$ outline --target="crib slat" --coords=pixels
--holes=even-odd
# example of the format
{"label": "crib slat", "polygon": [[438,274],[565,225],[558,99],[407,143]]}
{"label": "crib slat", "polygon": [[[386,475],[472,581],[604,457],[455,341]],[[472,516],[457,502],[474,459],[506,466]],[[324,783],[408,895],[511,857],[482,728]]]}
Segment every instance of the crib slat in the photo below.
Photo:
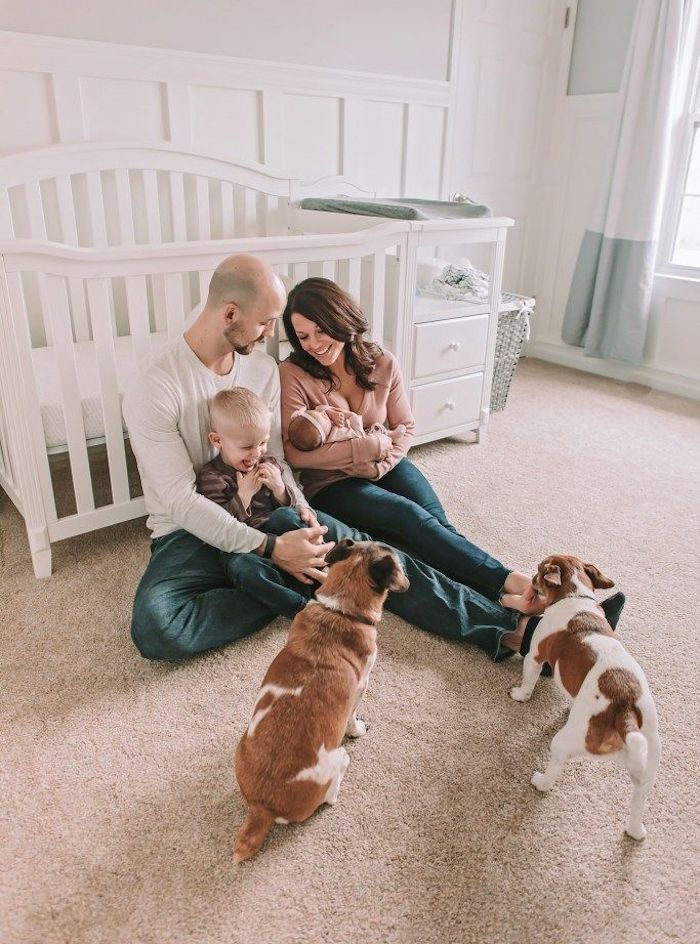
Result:
{"label": "crib slat", "polygon": [[[162,242],[162,232],[159,205],[158,183],[156,170],[144,169],[143,176],[148,240],[149,244],[156,245]],[[163,276],[155,275],[151,277],[153,296],[154,318],[157,331],[165,331],[167,326],[167,315],[165,303]]]}
{"label": "crib slat", "polygon": [[290,277],[292,288],[308,277],[309,268],[307,263],[293,263],[290,267]]}
{"label": "crib slat", "polygon": [[162,239],[159,205],[157,174],[155,170],[145,169],[143,173],[145,204],[147,223],[148,243],[154,245],[159,244]]}
{"label": "crib slat", "polygon": [[95,509],[88,458],[80,392],[78,382],[72,332],[65,285],[62,278],[39,273],[38,278],[42,309],[51,316],[53,342],[61,392],[61,397],[73,484],[78,515]]}
{"label": "crib slat", "polygon": [[125,285],[129,325],[133,351],[136,363],[143,361],[151,352],[151,339],[146,280],[144,276],[131,276],[125,278]]}
{"label": "crib slat", "polygon": [[183,242],[187,240],[186,212],[185,205],[184,179],[182,174],[177,172],[171,172],[169,176],[172,218],[173,224],[173,237],[176,242]]}
{"label": "crib slat", "polygon": [[47,231],[43,205],[39,182],[35,181],[24,185],[26,205],[30,229],[30,238],[46,240],[47,236]]}
{"label": "crib slat", "polygon": [[348,293],[359,303],[361,287],[361,258],[353,258],[348,260]]}
{"label": "crib slat", "polygon": [[107,453],[112,492],[112,504],[121,504],[129,501],[130,497],[122,425],[120,398],[118,386],[112,320],[112,309],[110,301],[110,283],[105,279],[88,279],[87,290],[90,309],[101,395]]}
{"label": "crib slat", "polygon": [[117,169],[115,173],[121,244],[126,245],[135,245],[135,232],[131,191],[128,169]]}
{"label": "crib slat", "polygon": [[69,175],[62,175],[55,178],[61,236],[61,241],[70,245],[78,245],[78,234],[71,179]]}
{"label": "crib slat", "polygon": [[168,339],[175,339],[183,331],[185,316],[182,273],[164,275],[164,289]]}
{"label": "crib slat", "polygon": [[202,240],[207,240],[211,238],[211,224],[209,202],[208,178],[198,176],[196,179],[196,188],[195,192],[196,196],[197,212],[196,216],[197,230],[195,238]]}
{"label": "crib slat", "polygon": [[234,201],[235,233],[236,237],[252,236],[257,235],[257,200],[258,194],[254,191],[241,185],[234,185]]}
{"label": "crib slat", "polygon": [[254,236],[259,234],[258,217],[258,194],[249,188],[245,188],[244,193],[244,222],[246,236]]}
{"label": "crib slat", "polygon": [[232,238],[235,234],[234,221],[235,217],[234,210],[234,192],[233,185],[226,181],[220,181],[220,191],[222,219],[222,238]]}
{"label": "crib slat", "polygon": [[46,442],[36,384],[33,361],[31,353],[32,345],[30,334],[28,317],[20,273],[8,272],[6,276],[9,296],[10,310],[18,340],[19,365],[28,397],[27,412],[34,448],[34,452],[47,522],[52,523],[58,520],[46,446]]}
{"label": "crib slat", "polygon": [[272,229],[268,225],[269,215],[273,210],[273,202],[275,198],[269,196],[263,193],[256,193],[256,235],[267,236]]}
{"label": "crib slat", "polygon": [[[71,179],[69,175],[62,175],[55,178],[59,216],[61,238],[64,243],[77,246],[79,242],[75,209]],[[80,341],[90,340],[90,328],[85,298],[83,281],[78,279],[68,279],[68,288],[75,340]]]}
{"label": "crib slat", "polygon": [[386,255],[383,250],[373,254],[373,274],[370,304],[370,332],[372,340],[379,344],[383,344],[384,326],[385,279]]}
{"label": "crib slat", "polygon": [[88,207],[92,237],[92,246],[97,247],[106,247],[108,243],[107,236],[103,194],[101,182],[101,176],[99,171],[86,173],[88,200]]}
{"label": "crib slat", "polygon": [[237,239],[245,235],[245,189],[242,185],[233,184],[233,191],[234,213],[234,234]]}
{"label": "crib slat", "polygon": [[330,260],[326,260],[322,262],[321,267],[322,277],[332,280],[335,280],[336,276],[336,265],[335,261]]}

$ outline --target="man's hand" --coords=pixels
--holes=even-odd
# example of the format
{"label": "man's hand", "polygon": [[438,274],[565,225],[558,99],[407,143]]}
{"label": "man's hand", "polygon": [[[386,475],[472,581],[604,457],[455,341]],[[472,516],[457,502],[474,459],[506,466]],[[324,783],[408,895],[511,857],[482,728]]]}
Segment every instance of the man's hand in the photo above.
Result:
{"label": "man's hand", "polygon": [[[320,528],[319,523],[314,511],[309,505],[303,505],[297,508],[300,519],[310,528]],[[320,535],[316,543],[322,543],[322,539]]]}
{"label": "man's hand", "polygon": [[289,504],[286,488],[283,482],[281,472],[279,468],[271,463],[266,462],[261,464],[257,469],[259,486],[265,486],[269,488],[276,500],[282,504]]}
{"label": "man's hand", "polygon": [[327,526],[317,526],[287,532],[277,538],[272,556],[273,563],[303,583],[323,582],[326,574],[320,569],[326,566],[324,557],[334,546],[335,542],[318,543],[327,530]]}

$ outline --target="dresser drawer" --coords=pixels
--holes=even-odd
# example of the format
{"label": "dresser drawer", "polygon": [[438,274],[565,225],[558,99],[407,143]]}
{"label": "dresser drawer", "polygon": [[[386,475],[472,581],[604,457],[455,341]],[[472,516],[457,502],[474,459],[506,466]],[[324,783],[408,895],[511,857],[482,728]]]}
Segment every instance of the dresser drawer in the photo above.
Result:
{"label": "dresser drawer", "polygon": [[479,420],[481,397],[484,377],[483,373],[479,372],[468,376],[414,387],[412,391],[412,407],[416,425],[416,435],[420,436],[438,430],[461,425]]}
{"label": "dresser drawer", "polygon": [[487,340],[489,320],[488,313],[465,318],[458,318],[417,325],[415,329],[414,366],[413,376],[417,379],[457,370],[463,370],[484,364],[486,357]]}

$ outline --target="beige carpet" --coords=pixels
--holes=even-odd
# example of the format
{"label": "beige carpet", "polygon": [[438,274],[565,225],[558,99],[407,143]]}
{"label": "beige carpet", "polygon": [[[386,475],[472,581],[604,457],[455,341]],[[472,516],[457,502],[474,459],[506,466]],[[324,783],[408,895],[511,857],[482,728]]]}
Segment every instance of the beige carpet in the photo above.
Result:
{"label": "beige carpet", "polygon": [[425,634],[389,615],[380,628],[380,654],[362,714],[372,724],[368,736],[348,746],[353,759],[338,802],[301,827],[277,827],[259,857],[236,871],[230,860],[231,839],[244,811],[232,773],[231,754],[251,709],[262,674],[284,639],[287,623],[280,619],[254,638],[175,667],[141,660],[127,635],[131,598],[149,550],[142,520],[55,545],[53,578],[35,582],[20,517],[0,492],[2,653],[1,944],[146,944],[440,942],[635,944],[698,940],[698,554],[699,462],[698,406],[683,400],[529,360],[521,363],[506,411],[494,417],[484,446],[449,440],[414,450],[414,460],[430,475],[458,527],[512,564],[529,570],[550,551],[576,552],[599,565],[629,596],[620,632],[647,672],[658,706],[665,754],[646,819],[650,837],[641,845],[622,837],[630,791],[625,775],[611,765],[571,764],[549,796],[538,795],[528,782],[564,717],[565,701],[546,679],[528,706],[511,702],[507,691],[519,675],[518,659],[494,666],[481,652]]}

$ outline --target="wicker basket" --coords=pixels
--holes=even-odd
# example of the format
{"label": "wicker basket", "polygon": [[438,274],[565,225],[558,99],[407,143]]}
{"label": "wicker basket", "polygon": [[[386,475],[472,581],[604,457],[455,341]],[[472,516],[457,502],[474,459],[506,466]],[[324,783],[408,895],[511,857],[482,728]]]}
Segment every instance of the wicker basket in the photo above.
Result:
{"label": "wicker basket", "polygon": [[524,341],[529,337],[529,320],[534,311],[534,299],[521,296],[504,293],[502,297],[502,305],[499,313],[490,404],[491,413],[504,410],[512,379],[521,353]]}

